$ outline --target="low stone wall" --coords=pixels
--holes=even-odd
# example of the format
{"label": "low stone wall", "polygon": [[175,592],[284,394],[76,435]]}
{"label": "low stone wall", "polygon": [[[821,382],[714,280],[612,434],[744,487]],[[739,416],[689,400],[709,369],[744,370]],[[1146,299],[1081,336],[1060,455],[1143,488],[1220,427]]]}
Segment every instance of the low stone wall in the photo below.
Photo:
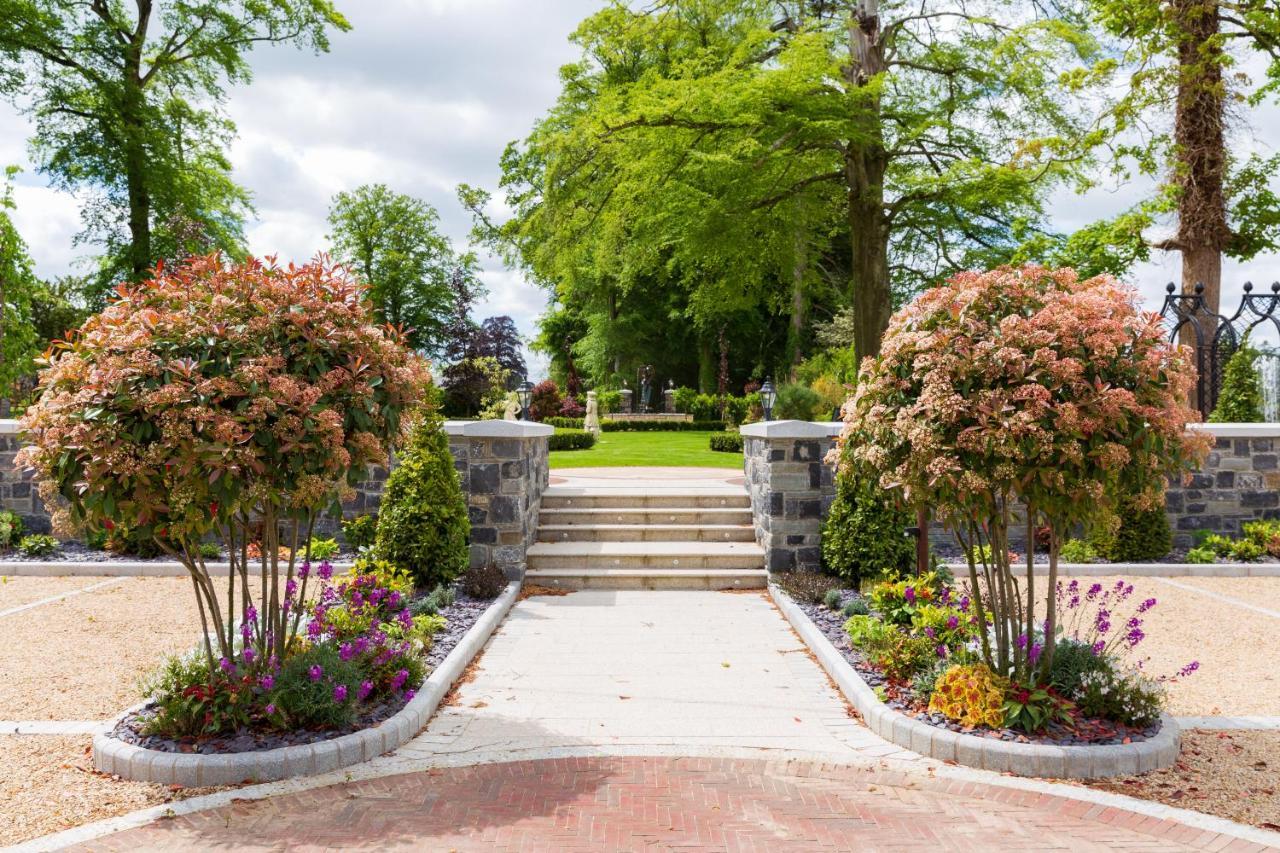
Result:
{"label": "low stone wall", "polygon": [[3,418],[0,422],[0,509],[13,511],[22,517],[26,529],[31,532],[47,533],[51,530],[50,516],[39,497],[30,473],[21,471],[14,465],[14,459],[21,445],[17,420]]}
{"label": "low stone wall", "polygon": [[1194,427],[1215,436],[1215,445],[1201,468],[1184,481],[1179,479],[1171,480],[1166,496],[1166,507],[1174,533],[1175,547],[1190,547],[1195,531],[1203,530],[1226,535],[1238,535],[1244,522],[1262,519],[1280,519],[1280,424],[1202,424]]}
{"label": "low stone wall", "polygon": [[834,499],[834,468],[823,461],[841,427],[840,423],[817,423],[789,420],[750,424],[739,428],[744,440],[744,463],[748,490],[750,494],[757,541],[766,552],[766,565],[769,571],[818,570],[821,564],[821,525]]}
{"label": "low stone wall", "polygon": [[447,421],[445,428],[464,492],[468,497],[471,526],[471,566],[495,565],[503,569],[509,578],[517,579],[524,574],[526,549],[535,539],[541,496],[549,481],[548,456],[548,437],[555,431],[551,426],[523,421],[488,420],[484,421]]}

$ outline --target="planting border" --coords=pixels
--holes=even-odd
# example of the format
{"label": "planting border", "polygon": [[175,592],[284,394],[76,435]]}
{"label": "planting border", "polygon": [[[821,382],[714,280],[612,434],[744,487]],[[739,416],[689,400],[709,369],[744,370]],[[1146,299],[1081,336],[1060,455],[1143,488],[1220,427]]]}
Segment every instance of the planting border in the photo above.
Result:
{"label": "planting border", "polygon": [[[1058,570],[1059,577],[1095,577],[1121,575],[1137,577],[1280,577],[1280,563],[1217,563],[1207,564],[1164,562],[1118,562],[1114,563],[1059,563]],[[967,574],[968,566],[964,563],[951,561],[945,564],[958,578],[963,573]],[[1033,566],[1036,577],[1048,576],[1049,568],[1047,563],[1038,563]]]}
{"label": "planting border", "polygon": [[[233,785],[248,781],[267,782],[327,772],[372,759],[398,748],[422,731],[452,685],[487,642],[517,598],[521,583],[512,581],[429,676],[415,696],[401,710],[377,726],[317,743],[230,754],[194,754],[172,753],[138,747],[100,732],[93,740],[93,761],[96,769],[132,780],[197,787]],[[137,710],[132,707],[115,721]]]}
{"label": "planting border", "polygon": [[1161,729],[1153,738],[1122,745],[1068,746],[1020,743],[953,732],[914,719],[886,705],[809,618],[775,585],[769,584],[770,597],[871,730],[881,738],[926,756],[978,769],[1041,778],[1084,779],[1143,773],[1172,765],[1180,752],[1180,728],[1171,715],[1161,714]]}
{"label": "planting border", "polygon": [[[187,570],[180,562],[167,560],[140,561],[136,560],[68,561],[8,561],[0,560],[0,576],[15,577],[51,577],[70,576],[105,577],[189,577]],[[210,575],[216,577],[226,577],[229,563],[224,561],[206,563]],[[347,572],[354,564],[348,560],[331,562],[335,573]]]}

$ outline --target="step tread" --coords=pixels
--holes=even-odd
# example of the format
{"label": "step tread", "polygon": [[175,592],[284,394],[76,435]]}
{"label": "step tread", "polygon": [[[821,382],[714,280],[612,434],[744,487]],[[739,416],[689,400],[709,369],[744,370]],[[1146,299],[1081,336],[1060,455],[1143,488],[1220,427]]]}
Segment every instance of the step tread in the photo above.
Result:
{"label": "step tread", "polygon": [[678,496],[701,497],[748,497],[746,489],[740,486],[728,487],[689,487],[685,486],[663,487],[623,487],[613,488],[558,486],[552,485],[543,490],[542,496],[555,498],[560,497],[614,497],[620,495],[639,497],[658,496],[665,497]]}
{"label": "step tread", "polygon": [[692,524],[670,523],[599,523],[567,524],[540,524],[538,529],[549,531],[582,531],[586,530],[597,531],[666,530],[684,531],[689,530],[730,531],[754,530],[753,524]]}
{"label": "step tread", "polygon": [[755,542],[648,541],[573,541],[569,542],[534,542],[526,552],[529,557],[572,556],[730,556],[741,555],[764,556],[764,550]]}
{"label": "step tread", "polygon": [[687,570],[655,568],[651,569],[581,568],[551,568],[544,567],[527,569],[526,578],[556,576],[600,577],[684,577],[702,575],[713,577],[745,576],[756,577],[767,576],[768,572],[764,569],[691,569]]}
{"label": "step tread", "polygon": [[604,507],[542,507],[539,514],[606,514],[629,513],[656,514],[696,513],[700,514],[713,513],[730,513],[751,515],[751,507],[703,507],[691,506],[687,507],[673,506],[654,507],[636,506]]}

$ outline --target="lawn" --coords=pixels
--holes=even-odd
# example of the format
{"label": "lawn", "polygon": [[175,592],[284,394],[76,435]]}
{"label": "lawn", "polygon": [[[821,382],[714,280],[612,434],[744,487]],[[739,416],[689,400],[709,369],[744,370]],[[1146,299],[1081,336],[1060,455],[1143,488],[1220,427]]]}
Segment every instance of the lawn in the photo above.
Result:
{"label": "lawn", "polygon": [[603,432],[593,448],[587,450],[555,451],[549,454],[550,468],[635,466],[711,467],[741,469],[743,462],[742,454],[711,451],[709,447],[710,432],[693,431],[673,432]]}

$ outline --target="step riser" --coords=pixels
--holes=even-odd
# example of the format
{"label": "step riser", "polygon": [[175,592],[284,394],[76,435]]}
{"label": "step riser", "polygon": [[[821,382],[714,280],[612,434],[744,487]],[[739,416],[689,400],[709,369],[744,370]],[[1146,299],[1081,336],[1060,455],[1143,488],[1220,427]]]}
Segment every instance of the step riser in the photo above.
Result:
{"label": "step riser", "polygon": [[526,576],[526,582],[560,589],[573,590],[601,589],[608,590],[716,590],[739,589],[764,589],[767,585],[767,575],[763,573],[732,576],[711,576],[694,574],[677,576],[603,577],[541,574],[530,571]]}
{"label": "step riser", "polygon": [[726,530],[704,527],[675,528],[656,525],[631,529],[604,529],[585,525],[571,527],[539,528],[538,541],[545,542],[589,541],[593,542],[622,541],[638,541],[659,542],[682,541],[720,542],[736,541],[745,542],[755,541],[754,530],[749,526]]}
{"label": "step riser", "polygon": [[764,568],[764,561],[758,557],[731,555],[691,555],[675,558],[667,556],[637,555],[603,557],[596,555],[552,555],[540,556],[530,555],[527,564],[529,569],[559,568],[580,569],[659,569],[671,571],[692,572],[708,569],[740,569],[759,570]]}
{"label": "step riser", "polygon": [[654,508],[671,507],[684,508],[750,509],[750,498],[745,495],[631,495],[620,493],[573,496],[559,496],[552,494],[543,494],[541,505],[543,509]]}
{"label": "step riser", "polygon": [[726,510],[706,509],[694,511],[678,512],[660,508],[646,509],[619,509],[615,511],[606,510],[597,512],[570,510],[551,510],[544,506],[539,517],[541,524],[565,525],[630,524],[661,525],[752,525],[753,519],[749,509],[736,509]]}

